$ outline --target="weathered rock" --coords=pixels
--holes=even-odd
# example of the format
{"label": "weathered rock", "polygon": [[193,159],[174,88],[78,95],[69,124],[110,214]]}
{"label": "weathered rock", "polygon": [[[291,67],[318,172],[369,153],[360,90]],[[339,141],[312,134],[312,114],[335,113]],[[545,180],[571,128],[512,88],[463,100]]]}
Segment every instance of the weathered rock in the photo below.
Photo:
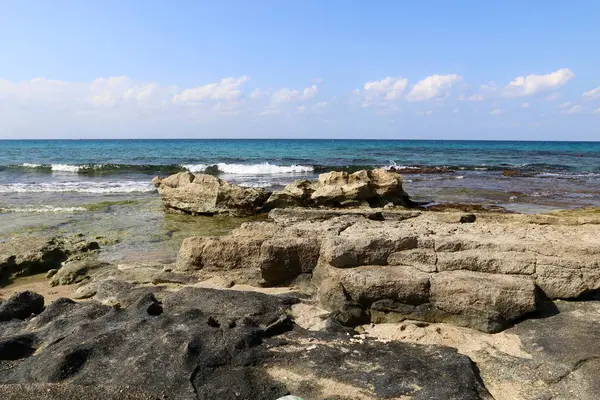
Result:
{"label": "weathered rock", "polygon": [[68,237],[53,237],[53,238],[30,236],[16,236],[5,242],[0,243],[0,284],[4,283],[14,277],[31,275],[45,272],[52,269],[56,269],[60,268],[62,262],[66,261],[69,257],[78,257],[83,253],[99,249],[98,242],[89,242],[79,235]]}
{"label": "weathered rock", "polygon": [[274,192],[271,195],[265,203],[265,209],[270,210],[278,208],[301,207],[307,207],[311,205],[311,196],[314,191],[315,183],[307,180],[299,180],[287,185],[283,190]]}
{"label": "weathered rock", "polygon": [[107,263],[101,262],[95,259],[91,258],[89,259],[77,260],[65,262],[57,272],[50,277],[50,286],[64,285],[68,285],[81,282],[82,281],[89,278],[88,274],[91,270],[104,267],[108,265]]}
{"label": "weathered rock", "polygon": [[263,238],[256,238],[230,235],[223,237],[192,237],[184,239],[179,252],[176,266],[177,270],[184,271],[203,269],[221,269],[226,270],[244,268],[260,268],[260,251]]}
{"label": "weathered rock", "polygon": [[286,313],[293,299],[248,292],[190,289],[164,294],[159,302],[152,294],[145,294],[125,308],[118,309],[93,302],[77,303],[67,299],[56,300],[34,319],[0,324],[0,349],[12,349],[0,352],[0,394],[7,399],[35,398],[110,399],[241,399],[272,400],[291,393],[302,398],[381,399],[411,396],[415,399],[451,398],[468,400],[490,398],[470,359],[447,347],[359,341],[337,333],[317,333],[296,329]]}
{"label": "weathered rock", "polygon": [[382,169],[363,170],[352,173],[334,171],[320,175],[316,183],[305,181],[298,181],[286,187],[283,191],[274,193],[267,203],[270,209],[277,207],[311,207],[318,206],[341,207],[354,207],[362,205],[380,207],[390,203],[394,205],[415,206],[402,187],[402,179],[399,174]]}
{"label": "weathered rock", "polygon": [[267,240],[262,243],[260,250],[260,258],[259,262],[262,276],[267,284],[281,284],[290,282],[299,275],[305,273],[312,273],[317,263],[319,256],[321,241],[315,238],[287,237],[280,237]]}
{"label": "weathered rock", "polygon": [[336,267],[345,268],[349,268],[362,265],[386,265],[389,256],[394,252],[407,249],[415,249],[418,245],[417,236],[408,235],[403,237],[391,237],[383,232],[378,234],[374,233],[370,233],[362,235],[342,235],[325,239],[322,246],[321,253],[323,260]]}
{"label": "weathered rock", "polygon": [[18,319],[22,320],[27,318],[33,314],[38,314],[42,312],[44,308],[44,298],[38,294],[28,291],[15,294],[8,299],[0,303],[0,321],[9,321],[12,319]]}
{"label": "weathered rock", "polygon": [[449,321],[458,325],[474,327],[485,332],[497,332],[507,327],[511,322],[536,310],[536,303],[535,286],[532,280],[515,276],[479,273],[464,271],[451,271],[431,275],[430,281],[431,305],[449,315],[440,320]]}
{"label": "weathered rock", "polygon": [[234,216],[246,216],[256,214],[270,194],[262,189],[254,188],[247,188],[232,184],[208,174],[194,174],[190,172],[182,172],[163,179],[157,177],[153,179],[153,183],[157,188],[162,197],[166,210],[173,212],[180,212],[197,215],[228,214]]}

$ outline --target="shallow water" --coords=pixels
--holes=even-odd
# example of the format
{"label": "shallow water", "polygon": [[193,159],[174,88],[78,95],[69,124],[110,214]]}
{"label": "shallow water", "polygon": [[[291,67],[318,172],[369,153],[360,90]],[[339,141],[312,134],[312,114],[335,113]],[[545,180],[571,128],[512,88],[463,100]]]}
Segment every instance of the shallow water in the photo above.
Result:
{"label": "shallow water", "polygon": [[[278,189],[296,179],[315,179],[319,173],[332,170],[354,170],[373,167],[404,167],[405,190],[416,200],[438,203],[451,202],[499,205],[516,212],[543,212],[559,209],[600,205],[600,143],[540,142],[417,141],[321,140],[87,140],[55,141],[0,141],[0,238],[16,233],[39,232],[63,234],[79,233],[107,238],[104,256],[112,261],[126,260],[172,262],[181,238],[197,234],[224,234],[244,221],[236,219],[164,215],[156,189],[151,185],[152,177],[187,170],[202,172],[209,168],[221,178],[243,185]],[[441,167],[452,172],[414,173],[421,166]],[[507,170],[518,170],[521,176],[507,177],[502,174]]]}

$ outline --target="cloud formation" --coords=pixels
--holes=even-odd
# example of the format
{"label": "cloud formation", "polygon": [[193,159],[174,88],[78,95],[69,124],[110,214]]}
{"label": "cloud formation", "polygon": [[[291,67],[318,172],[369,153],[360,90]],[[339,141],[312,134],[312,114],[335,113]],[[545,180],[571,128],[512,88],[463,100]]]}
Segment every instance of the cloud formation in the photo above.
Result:
{"label": "cloud formation", "polygon": [[407,100],[412,101],[421,101],[434,100],[446,97],[450,88],[463,78],[461,76],[454,74],[449,75],[432,75],[416,83],[408,94],[407,96]]}
{"label": "cloud formation", "polygon": [[554,90],[564,85],[570,80],[574,78],[575,74],[568,68],[563,68],[554,72],[543,75],[531,75],[515,77],[504,89],[504,96],[509,97],[530,96],[536,94]]}
{"label": "cloud formation", "polygon": [[600,98],[600,87],[598,87],[596,88],[591,90],[583,93],[583,96],[588,98],[591,99],[596,99]]}
{"label": "cloud formation", "polygon": [[248,76],[242,76],[237,78],[231,77],[222,79],[219,83],[213,83],[198,87],[184,90],[178,94],[175,95],[172,100],[174,104],[197,104],[208,100],[225,101],[234,101],[239,99],[242,95],[240,88],[243,84],[250,80]]}

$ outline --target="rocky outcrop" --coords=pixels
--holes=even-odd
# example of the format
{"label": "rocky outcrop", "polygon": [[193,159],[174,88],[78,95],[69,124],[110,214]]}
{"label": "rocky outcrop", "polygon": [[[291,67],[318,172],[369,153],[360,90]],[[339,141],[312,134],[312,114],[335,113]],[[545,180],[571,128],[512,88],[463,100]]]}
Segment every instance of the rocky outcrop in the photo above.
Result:
{"label": "rocky outcrop", "polygon": [[208,174],[194,174],[190,172],[182,172],[163,179],[158,177],[153,179],[153,183],[162,197],[164,205],[167,211],[179,213],[186,213],[196,215],[203,215],[226,214],[234,216],[246,216],[256,214],[270,195],[270,193],[258,188],[248,188],[235,185]]}
{"label": "rocky outcrop", "polygon": [[373,170],[362,170],[350,174],[344,171],[340,172],[335,171],[319,175],[317,182],[303,181],[297,181],[285,187],[282,191],[274,192],[264,205],[268,209],[294,207],[354,207],[358,206],[381,207],[389,203],[394,205],[411,207],[415,205],[403,189],[401,174],[383,169],[375,169]]}
{"label": "rocky outcrop", "polygon": [[33,236],[17,236],[12,238],[5,242],[0,243],[0,286],[15,277],[37,274],[61,267],[61,263],[69,259],[77,259],[91,251],[99,249],[98,242],[88,241],[82,236],[77,235],[69,237],[53,237],[53,238]]}
{"label": "rocky outcrop", "polygon": [[155,177],[153,183],[162,197],[165,208],[170,212],[204,215],[225,214],[236,216],[248,216],[277,208],[300,207],[381,207],[387,204],[411,207],[415,206],[403,189],[401,174],[383,169],[363,170],[350,174],[346,172],[332,172],[321,174],[316,182],[305,180],[294,182],[283,189],[272,194],[262,189],[244,187],[229,183],[212,175],[183,172],[165,178]]}
{"label": "rocky outcrop", "polygon": [[287,315],[290,305],[298,301],[294,297],[271,296],[260,293],[189,288],[172,293],[143,294],[127,307],[115,308],[94,302],[78,303],[63,298],[55,301],[34,318],[0,323],[0,395],[5,399],[39,398],[104,399],[239,399],[272,400],[290,394],[306,399],[328,398],[369,400],[410,397],[416,399],[490,399],[489,394],[481,382],[476,368],[469,358],[448,347],[415,345],[396,342],[388,343],[372,340],[357,340],[336,331],[312,332],[297,328]]}
{"label": "rocky outcrop", "polygon": [[439,213],[380,210],[357,210],[344,214],[327,210],[293,209],[278,209],[271,213],[271,222],[247,223],[228,236],[217,238],[189,238],[182,247],[178,266],[181,270],[247,268],[259,271],[266,285],[286,284],[301,276],[309,275],[323,305],[345,325],[354,325],[368,321],[376,322],[397,321],[408,318],[432,322],[448,322],[489,332],[498,332],[535,311],[542,299],[576,298],[600,290],[600,246],[596,239],[600,233],[600,225],[594,223],[573,225],[573,221],[552,217],[492,214],[479,214],[467,224],[463,219],[464,213]]}

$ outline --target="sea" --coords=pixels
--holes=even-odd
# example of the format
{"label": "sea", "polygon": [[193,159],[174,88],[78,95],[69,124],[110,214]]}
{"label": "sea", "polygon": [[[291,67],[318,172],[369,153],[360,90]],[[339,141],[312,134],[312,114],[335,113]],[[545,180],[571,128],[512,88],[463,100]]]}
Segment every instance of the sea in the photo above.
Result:
{"label": "sea", "polygon": [[119,243],[129,243],[115,258],[130,250],[139,258],[139,249],[150,250],[153,243],[193,233],[220,234],[238,224],[230,219],[187,220],[164,216],[158,194],[150,182],[154,176],[165,176],[182,171],[202,172],[209,168],[221,178],[241,185],[276,190],[297,179],[314,179],[321,173],[336,170],[354,171],[367,168],[393,168],[403,173],[405,190],[413,199],[430,204],[467,203],[500,206],[509,211],[530,213],[600,205],[600,142],[464,141],[404,140],[282,140],[161,139],[155,140],[0,140],[0,237],[31,230],[122,236]]}

